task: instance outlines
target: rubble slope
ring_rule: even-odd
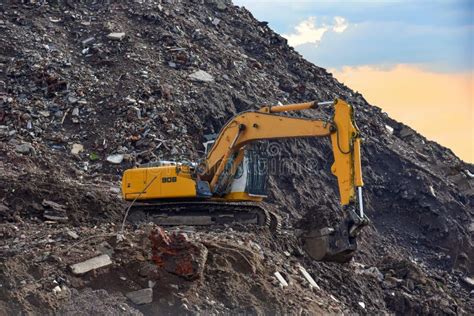
[[[405,314],[432,313],[474,313],[472,304],[474,167],[461,161],[449,150],[429,140],[367,102],[362,95],[339,83],[329,72],[304,60],[285,40],[245,9],[223,0],[191,1],[98,1],[41,1],[5,2],[0,5],[0,202],[1,232],[0,311],[7,313],[22,311],[40,313],[53,309],[63,313],[94,313],[152,314],[156,309],[164,313],[204,311],[264,313],[387,312]],[[203,155],[204,134],[216,133],[234,114],[266,105],[312,100],[324,101],[342,97],[355,107],[357,122],[364,136],[363,163],[367,212],[373,223],[361,235],[360,250],[351,264],[312,263],[301,250],[294,236],[295,229],[309,225],[332,224],[342,216],[335,179],[330,173],[331,151],[328,139],[291,140],[266,143],[265,148],[275,167],[270,170],[268,207],[283,216],[284,224],[280,237],[254,228],[208,231],[186,229],[187,237],[207,248],[207,262],[198,281],[188,281],[168,273],[151,272],[146,243],[147,227],[127,227],[125,245],[114,238],[126,205],[118,197],[120,176],[124,169],[160,159],[197,161]],[[113,266],[76,277],[67,266],[105,252],[112,247]],[[153,304],[135,305],[124,297],[129,291],[148,286],[153,277],[160,280],[153,288]],[[303,265],[320,287],[310,288],[298,269]],[[291,281],[289,286],[281,289],[272,273],[279,271]],[[307,117],[330,117],[328,108],[298,114]],[[80,308],[97,295],[104,306]]]

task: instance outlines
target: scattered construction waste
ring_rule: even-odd
[[[225,0],[181,1],[1,1],[0,6],[0,202],[0,314],[132,315],[219,314],[411,314],[474,314],[474,230],[474,166],[461,161],[451,151],[431,141],[366,102],[362,95],[339,83],[329,72],[306,61],[263,21],[256,21],[248,11]],[[268,105],[301,103],[310,100],[322,101],[341,99],[354,107],[355,118],[362,138],[365,213],[371,223],[360,232],[357,251],[348,263],[312,261],[296,232],[309,230],[327,233],[343,219],[344,213],[337,198],[338,186],[331,172],[331,143],[324,139],[273,140],[259,144],[268,157],[267,198],[262,206],[280,219],[276,234],[267,226],[233,223],[210,227],[203,225],[161,225],[135,212],[121,228],[129,202],[123,200],[120,187],[123,170],[169,162],[199,161],[206,149],[204,145],[236,114]],[[293,115],[313,119],[332,118],[330,106]]]

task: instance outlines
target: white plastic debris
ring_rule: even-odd
[[[274,273],[275,277],[277,278],[280,283],[282,287],[287,287],[288,285],[287,281],[284,279],[280,272],[279,273],[278,271]]]
[[[385,125],[385,127],[389,133],[389,134],[393,134],[394,130],[395,129],[388,125]]]
[[[436,197],[436,194],[434,189],[433,186],[428,187],[430,188],[430,191],[433,196]]]
[[[364,302],[358,302],[359,306],[360,305],[364,310],[366,306]]]

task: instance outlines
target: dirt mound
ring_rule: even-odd
[[[422,313],[473,313],[472,298],[473,251],[474,167],[461,161],[449,150],[430,141],[366,102],[363,96],[336,81],[329,72],[306,61],[264,23],[255,20],[248,11],[224,0],[206,0],[203,4],[192,1],[41,1],[5,2],[0,4],[0,187],[0,312],[77,313],[84,301],[102,301],[94,308],[86,304],[83,312],[121,314],[188,313],[315,314],[328,312],[417,314]],[[253,227],[211,231],[187,230],[188,237],[208,251],[202,274],[196,281],[187,280],[152,264],[146,225],[126,226],[124,241],[117,238],[125,205],[119,198],[120,173],[133,165],[158,160],[197,160],[202,156],[204,135],[217,132],[232,115],[264,105],[312,100],[325,101],[340,97],[355,106],[357,122],[364,136],[363,161],[367,213],[373,223],[361,234],[360,249],[354,261],[345,265],[309,261],[294,234],[303,222],[312,226],[333,224],[343,215],[337,199],[336,182],[330,172],[331,148],[326,138],[266,143],[270,166],[268,208],[278,213],[285,221],[279,237]],[[81,275],[75,275],[69,266],[107,253],[112,263]],[[300,114],[305,117],[330,117],[330,109],[322,108]],[[319,287],[310,286],[300,267],[309,273]],[[149,300],[153,303],[135,304],[130,297]],[[289,284],[283,286],[275,271]]]

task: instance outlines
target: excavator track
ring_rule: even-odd
[[[242,202],[195,201],[173,201],[171,202],[141,203],[137,203],[132,206],[129,213],[128,221],[137,224],[143,222],[152,222],[162,226],[177,226],[181,225],[192,226],[214,226],[240,224],[247,225],[264,226],[269,227],[272,232],[279,233],[281,225],[279,216],[254,203]]]

